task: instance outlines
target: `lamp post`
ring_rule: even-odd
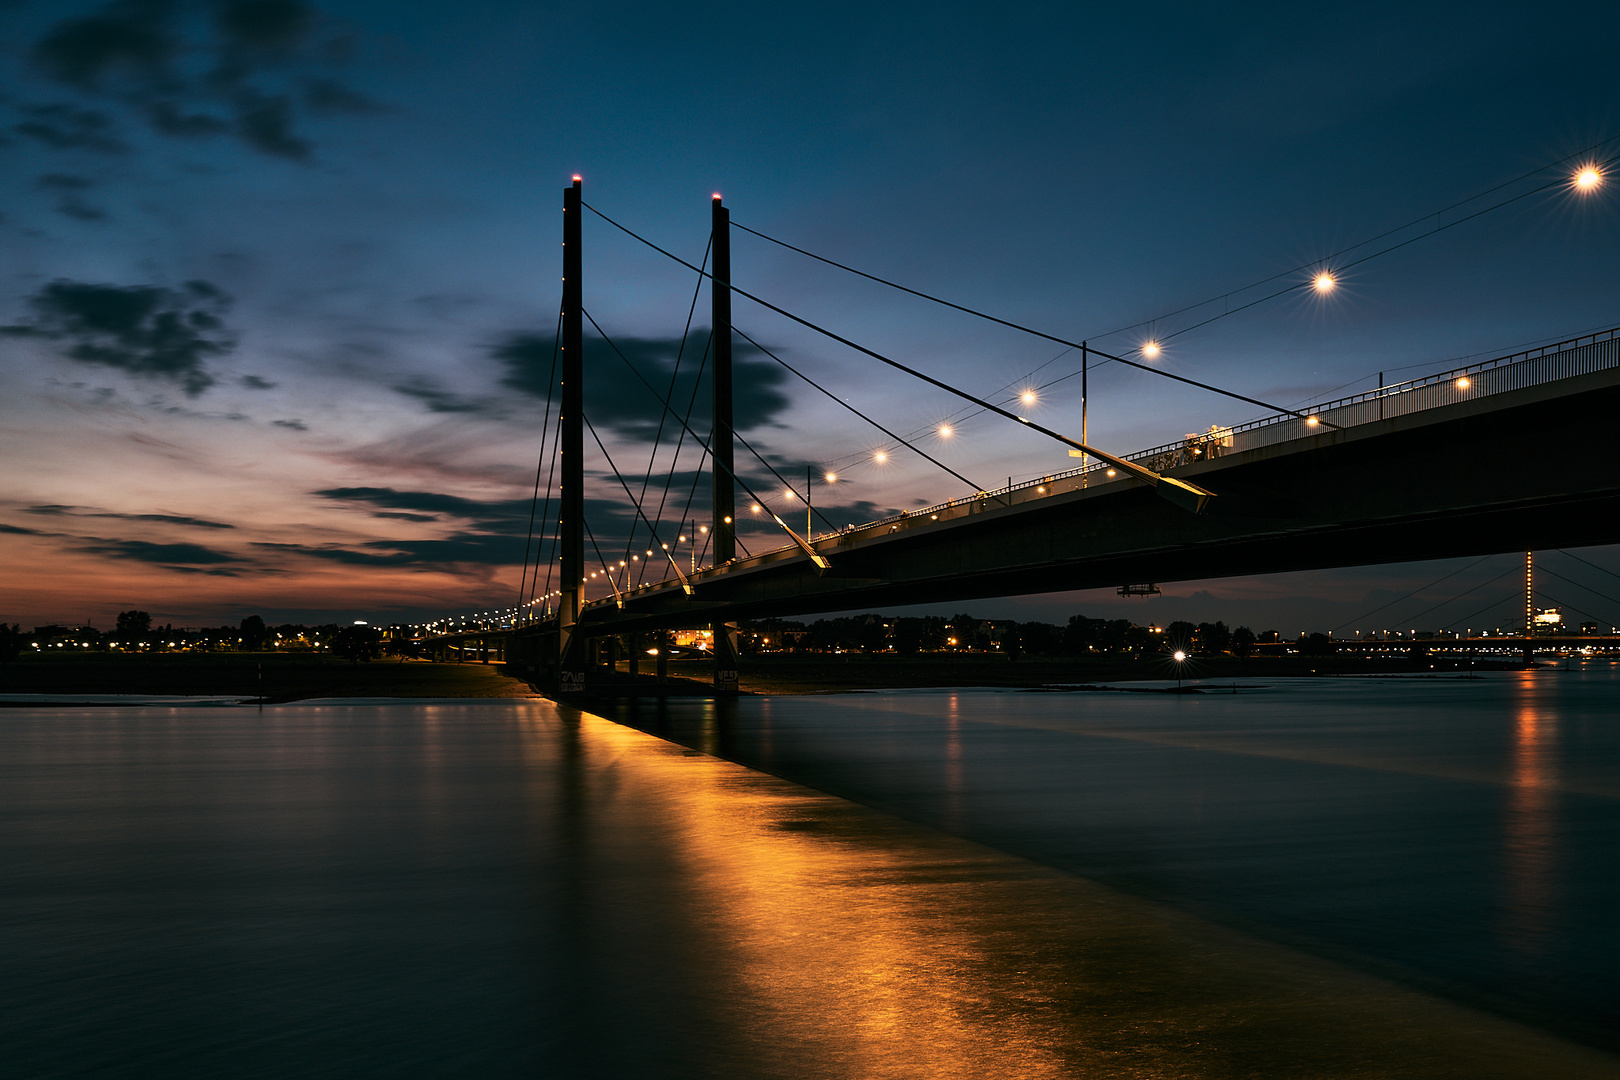
[[[1187,657],[1186,652],[1178,649],[1173,654],[1173,659],[1176,664],[1177,690],[1181,689],[1182,685],[1182,666]]]

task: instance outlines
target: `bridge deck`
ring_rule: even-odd
[[[1603,437],[1620,408],[1620,343],[1612,336],[1507,364],[1477,365],[1466,389],[1450,373],[1320,408],[1321,425],[1279,418],[1134,455],[1217,493],[1207,513],[1195,517],[1158,498],[1140,480],[1109,477],[1102,465],[963,499],[819,538],[813,546],[833,564],[822,574],[797,547],[786,547],[692,575],[693,597],[671,579],[587,605],[580,620],[607,632],[688,625],[696,622],[1105,587],[1140,581],[1165,582],[1620,541],[1620,467]]]

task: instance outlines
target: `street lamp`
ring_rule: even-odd
[[[1178,691],[1182,686],[1182,676],[1183,670],[1182,666],[1187,658],[1187,652],[1178,649],[1173,654],[1173,659],[1176,664],[1177,687]]]

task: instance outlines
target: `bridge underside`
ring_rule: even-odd
[[[1620,374],[1611,370],[1308,437],[1172,470],[1171,474],[1217,493],[1206,514],[1187,514],[1131,478],[1070,491],[1055,483],[1047,494],[999,506],[982,499],[948,520],[916,521],[846,533],[816,545],[833,566],[822,574],[798,551],[772,553],[702,573],[693,579],[694,596],[670,582],[628,595],[622,606],[598,602],[581,613],[585,634],[623,633],[732,620],[1119,586],[1128,583],[1181,581],[1620,542],[1620,463],[1605,434],[1620,414]]]

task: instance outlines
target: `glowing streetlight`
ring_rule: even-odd
[[[1020,397],[1021,403],[1027,406],[1035,404],[1037,400],[1037,393],[1032,389],[1026,389],[1021,392]]]
[[[888,456],[886,452],[882,450],[877,450],[874,455],[874,459],[875,463],[881,465],[886,463],[888,459]]]
[[[1466,390],[1470,388],[1471,384],[1471,380],[1465,376],[1458,378],[1455,382],[1455,386],[1460,390]]]
[[[1157,358],[1161,352],[1161,347],[1156,340],[1148,340],[1141,348],[1142,355],[1149,359]]]
[[[836,473],[830,471],[824,474],[824,480],[828,483],[836,483],[838,478]]]
[[[1603,183],[1604,177],[1602,170],[1594,165],[1586,165],[1577,171],[1572,178],[1572,183],[1576,190],[1583,192],[1593,191]]]
[[[1312,287],[1320,294],[1330,293],[1336,286],[1337,282],[1335,277],[1330,272],[1324,271],[1317,274],[1312,281]]]
[[[937,430],[937,434],[942,438],[949,438],[953,435],[953,430],[951,426],[947,424],[941,424]]]
[[[1307,417],[1306,421],[1307,427],[1314,427],[1319,425],[1320,421],[1319,417],[1312,415]]]
[[[1173,659],[1176,663],[1177,690],[1182,687],[1183,664],[1187,658],[1187,652],[1178,649],[1173,654]]]

